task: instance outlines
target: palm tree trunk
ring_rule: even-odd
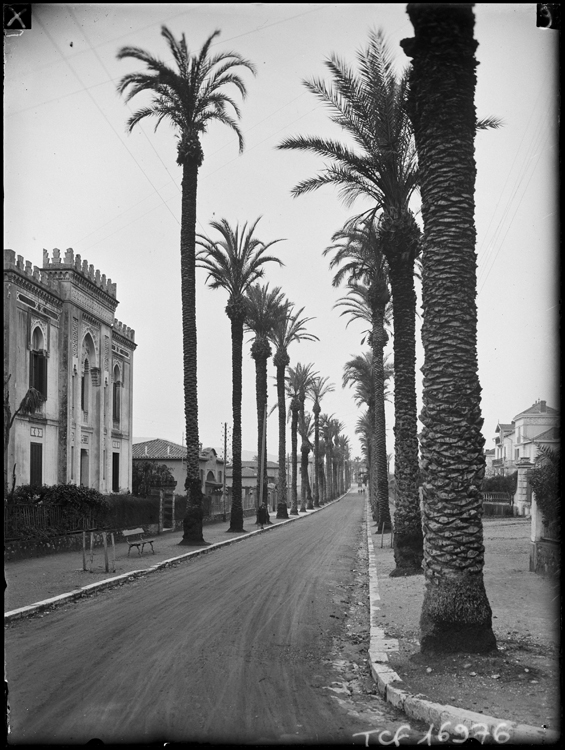
[[[320,482],[319,459],[319,421],[320,407],[317,402],[313,404],[314,422],[314,439],[313,480],[313,504],[314,508],[320,507]]]
[[[417,414],[415,369],[416,351],[415,317],[416,299],[413,268],[388,263],[393,303],[394,343],[395,472],[394,554],[396,567],[390,574],[392,576],[422,574],[423,542],[422,525],[418,487],[419,462],[418,457]],[[400,257],[398,252],[390,255],[395,258]]]
[[[390,529],[391,523],[389,503],[387,455],[386,448],[385,388],[385,382],[383,356],[384,347],[386,343],[386,333],[384,329],[384,310],[380,307],[372,311],[373,318],[372,335],[373,361],[373,382],[375,406],[374,436],[374,464],[376,472],[376,485],[378,518],[379,530]]]
[[[233,422],[232,445],[232,501],[229,532],[243,532],[242,481],[242,428],[241,419],[242,397],[242,370],[243,348],[243,318],[234,313],[230,318],[231,322],[232,350],[232,402]]]
[[[420,623],[422,652],[483,652],[497,649],[492,627],[492,613],[483,581],[484,555],[480,485],[484,472],[484,459],[477,354],[476,265],[474,211],[475,174],[474,145],[476,118],[474,99],[476,78],[473,5],[408,4],[408,12],[415,31],[415,38],[402,42],[406,53],[414,58],[411,73],[411,107],[419,164],[424,226],[423,265],[423,317],[422,340],[424,345],[422,435],[424,554],[425,591]]]
[[[297,481],[297,444],[298,422],[298,413],[299,409],[291,404],[291,464],[292,468],[291,485],[291,504],[290,515],[298,515]]]
[[[194,161],[186,161],[183,165],[181,235],[181,294],[182,312],[184,404],[187,456],[186,461],[187,473],[185,484],[187,499],[186,513],[183,522],[183,536],[180,545],[205,544],[202,532],[203,513],[202,508],[202,493],[199,470],[199,442],[197,386],[197,341],[196,318],[195,269],[195,243],[198,164]]]
[[[276,368],[278,411],[278,425],[279,429],[278,442],[278,469],[277,492],[277,519],[288,519],[286,471],[286,404],[285,381],[285,373],[288,362],[288,355],[277,352],[274,359]]]
[[[261,484],[263,501],[267,503],[268,491],[268,481],[266,451],[267,440],[265,412],[267,404],[267,358],[258,349],[254,352],[252,346],[252,355],[255,360],[256,386],[257,426],[258,437],[257,448],[258,465],[257,470],[257,503],[259,503],[261,496]],[[264,452],[263,470],[261,474],[261,460]]]
[[[301,448],[301,501],[300,512],[307,512],[307,505],[308,495],[311,505],[311,496],[308,477],[308,458],[310,450],[308,445],[303,442]]]

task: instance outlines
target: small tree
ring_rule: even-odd
[[[545,525],[555,524],[558,534],[560,530],[560,489],[559,485],[560,471],[560,451],[553,450],[548,446],[536,444],[538,451],[535,468],[530,473],[529,478],[530,486],[535,495],[536,502],[542,513],[543,521]]]
[[[13,423],[18,415],[24,415],[33,414],[45,400],[44,395],[34,388],[30,387],[23,398],[18,407],[13,414],[11,412],[9,388],[9,382],[12,374],[4,375],[4,487],[5,499],[8,494],[8,450],[10,433]],[[15,484],[15,463],[12,471],[14,478],[12,488],[12,492]]]
[[[151,484],[154,479],[173,479],[173,476],[169,468],[164,464],[156,465],[150,461],[133,461],[132,482],[132,489],[134,497],[145,497],[149,496]]]

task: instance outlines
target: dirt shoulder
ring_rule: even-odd
[[[560,730],[559,663],[559,612],[560,590],[558,581],[529,572],[529,522],[524,519],[503,519],[485,522],[485,585],[493,613],[493,628],[498,644],[498,651],[489,655],[463,654],[439,656],[422,656],[419,645],[419,622],[424,592],[424,577],[390,578],[389,574],[395,565],[389,538],[373,537],[376,557],[379,592],[381,598],[376,624],[384,629],[386,636],[399,639],[399,650],[389,653],[390,664],[402,680],[407,691],[438,703],[451,705],[523,724]]]

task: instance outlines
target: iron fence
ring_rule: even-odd
[[[31,530],[54,533],[79,531],[94,528],[93,516],[89,513],[85,514],[71,511],[64,506],[50,505],[9,504],[4,506],[4,539],[15,539],[23,535]]]

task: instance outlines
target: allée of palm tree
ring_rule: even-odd
[[[277,257],[265,254],[274,243],[281,241],[277,239],[266,243],[254,236],[259,218],[250,226],[246,223],[241,227],[232,228],[225,218],[209,224],[220,235],[220,239],[213,240],[203,235],[197,234],[197,242],[200,248],[196,257],[196,265],[207,272],[207,282],[211,289],[224,288],[228,293],[228,302],[225,309],[231,325],[232,355],[232,399],[233,421],[232,444],[232,502],[229,532],[241,532],[243,528],[241,441],[242,368],[244,325],[247,313],[246,293],[250,286],[264,275],[264,264],[272,262],[284,265]]]
[[[202,544],[202,495],[199,468],[199,442],[197,386],[197,344],[195,294],[196,218],[198,173],[203,161],[201,138],[213,121],[223,124],[235,131],[238,138],[240,153],[243,149],[243,137],[238,124],[240,113],[239,107],[227,90],[234,87],[244,99],[247,92],[238,68],[255,73],[254,65],[236,52],[228,51],[210,55],[210,47],[220,32],[216,31],[208,37],[198,54],[190,55],[184,33],[178,41],[165,25],[161,30],[176,67],[170,67],[148,52],[137,47],[125,46],[118,51],[118,59],[131,58],[145,64],[146,72],[127,73],[118,83],[117,90],[128,101],[146,91],[152,96],[150,104],[135,111],[126,123],[129,132],[146,117],[156,117],[156,129],[163,120],[172,125],[177,137],[177,162],[182,169],[181,230],[180,238],[184,408],[187,451],[187,473],[185,485],[187,504],[182,545]]]
[[[298,446],[299,423],[304,424],[304,405],[307,393],[314,379],[319,374],[314,372],[312,364],[304,365],[298,362],[295,368],[289,367],[286,382],[286,393],[289,400],[289,415],[291,419],[291,504],[290,515],[299,515],[297,488]]]
[[[320,506],[320,424],[321,402],[325,395],[335,390],[334,385],[329,382],[329,378],[319,376],[314,379],[309,391],[309,395],[313,403],[312,410],[314,417],[314,433],[313,486],[313,506],[316,508]]]
[[[418,152],[424,228],[422,271],[423,314],[422,340],[424,345],[422,433],[424,556],[425,591],[420,623],[422,652],[483,652],[497,649],[492,626],[492,613],[483,582],[484,555],[480,485],[485,469],[477,353],[475,189],[476,166],[474,157],[476,68],[473,5],[408,4],[408,13],[414,29],[414,38],[401,42],[406,54],[412,57],[410,109]]]
[[[268,483],[266,453],[267,437],[266,411],[267,407],[267,362],[272,353],[269,338],[278,322],[285,317],[287,309],[287,301],[280,287],[276,287],[270,290],[268,285],[253,284],[247,291],[246,296],[247,310],[245,328],[254,335],[251,348],[251,355],[255,362],[256,381],[257,426],[258,440],[257,501],[259,505],[261,497],[265,503],[268,496]]]
[[[318,337],[306,331],[306,324],[314,318],[303,317],[304,307],[295,312],[290,302],[287,307],[286,315],[275,325],[269,339],[276,351],[273,360],[276,370],[278,421],[279,428],[278,453],[277,518],[288,518],[287,498],[286,465],[286,369],[290,362],[288,347],[294,342],[298,343],[303,340],[318,341]]]
[[[371,325],[369,339],[372,349],[372,386],[374,391],[373,410],[374,421],[373,455],[375,483],[372,489],[377,492],[376,505],[378,512],[377,522],[382,529],[389,528],[391,524],[389,504],[388,471],[386,441],[384,349],[388,340],[386,331],[387,311],[390,300],[387,265],[381,251],[379,227],[375,220],[355,220],[347,223],[343,229],[334,234],[332,239],[334,243],[323,252],[335,252],[329,267],[340,266],[333,279],[333,285],[338,286],[348,275],[350,293],[354,301],[350,305],[343,298],[336,303],[346,307],[345,312],[365,320],[369,317]],[[369,316],[365,315],[368,308]]]
[[[418,453],[415,366],[415,314],[414,265],[419,249],[419,230],[409,204],[417,185],[417,163],[411,124],[406,112],[407,74],[397,77],[394,67],[394,57],[388,49],[382,32],[370,32],[367,48],[358,52],[358,73],[334,55],[325,63],[333,79],[330,86],[317,79],[305,82],[305,87],[332,110],[331,120],[353,138],[355,149],[333,140],[313,137],[293,137],[282,142],[279,148],[314,152],[330,162],[320,174],[296,185],[293,195],[301,195],[327,184],[336,184],[346,205],[361,197],[374,203],[368,215],[373,219],[377,211],[381,211],[380,224],[381,250],[387,261],[392,295],[394,324],[395,410],[395,474],[396,494],[395,517],[395,574],[406,575],[421,572],[422,540],[418,487]]]

